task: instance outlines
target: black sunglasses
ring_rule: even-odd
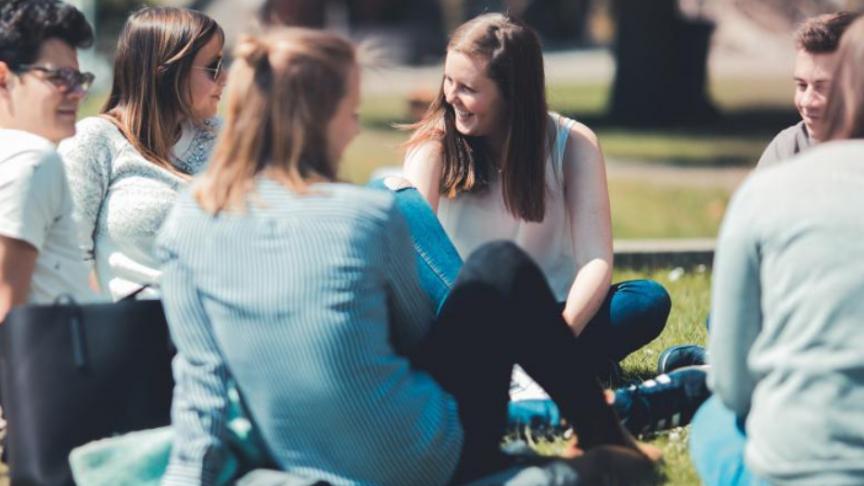
[[[15,72],[22,73],[32,71],[37,71],[45,74],[45,79],[65,92],[72,92],[81,91],[86,93],[92,85],[95,77],[92,73],[86,72],[83,73],[73,68],[64,68],[52,69],[44,66],[36,65],[20,65]]]
[[[208,66],[204,67],[197,66],[193,66],[193,69],[196,69],[208,71],[210,74],[211,79],[216,83],[226,68],[226,64],[223,57],[218,57],[211,62]]]

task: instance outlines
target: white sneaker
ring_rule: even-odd
[[[532,379],[519,365],[514,365],[511,379],[510,390],[509,392],[511,401],[530,400],[544,400],[550,398],[543,388]]]

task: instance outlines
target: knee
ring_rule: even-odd
[[[525,262],[531,261],[530,257],[520,248],[514,243],[510,241],[499,240],[487,243],[480,246],[469,256],[469,260],[486,262],[487,265],[490,261],[500,265],[506,265],[521,264]]]
[[[690,454],[694,467],[705,485],[726,485],[751,484],[746,480],[750,475],[744,462],[745,435],[737,428],[735,415],[723,405],[717,396],[708,399],[699,409],[693,419],[689,436]]]
[[[463,268],[474,277],[496,282],[498,286],[515,284],[520,281],[545,278],[542,273],[529,255],[515,244],[509,241],[494,241],[483,245],[476,249],[468,258]]]
[[[620,284],[626,287],[626,294],[632,297],[634,305],[639,306],[635,310],[639,315],[639,320],[646,329],[655,337],[661,333],[664,328],[671,309],[671,298],[667,290],[658,282],[651,280],[635,280]]]
[[[403,177],[399,176],[388,176],[381,178],[373,179],[367,183],[367,187],[382,190],[387,190],[395,192],[401,191],[405,189],[415,188],[410,181]]]

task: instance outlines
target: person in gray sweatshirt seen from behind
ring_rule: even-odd
[[[762,484],[805,485],[864,485],[864,244],[864,224],[860,213],[864,205],[864,18],[852,24],[841,41],[823,126],[826,142],[782,164],[753,174],[734,195],[720,233],[714,265],[712,296],[712,323],[709,340],[712,367],[708,380],[715,394],[696,414],[691,431],[691,454],[704,485]]]
[[[802,120],[778,133],[764,151],[757,164],[757,170],[772,165],[789,158],[818,143],[821,137],[819,133],[823,125],[824,115],[832,75],[837,62],[837,49],[840,38],[848,26],[857,18],[858,14],[847,12],[838,12],[810,18],[799,27],[795,34],[796,56],[794,70],[795,93],[794,102]]]

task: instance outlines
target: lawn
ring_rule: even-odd
[[[607,158],[688,166],[752,165],[774,132],[781,127],[787,112],[771,113],[765,118],[758,112],[747,111],[755,104],[776,107],[788,102],[791,95],[780,88],[781,80],[763,82],[731,81],[712,85],[711,90],[719,105],[730,112],[724,124],[696,129],[685,127],[662,130],[635,130],[612,126],[603,122],[602,112],[609,88],[605,86],[577,84],[553,86],[549,89],[550,106],[555,110],[575,115],[596,129]],[[730,189],[723,187],[690,186],[685,183],[669,184],[610,177],[609,185],[615,238],[649,238],[710,237],[716,234],[730,195]],[[683,343],[705,343],[705,319],[709,309],[710,272],[705,270],[685,272],[675,269],[637,271],[618,268],[614,279],[651,278],[662,283],[672,295],[673,307],[666,329],[654,342],[627,358],[623,364],[625,374],[632,378],[653,376],[659,352],[672,345]],[[404,120],[405,101],[396,97],[366,97],[361,107],[361,119],[364,129],[345,154],[339,175],[345,180],[363,184],[376,168],[388,166],[400,166],[402,158],[400,146],[408,134],[394,129],[392,123]],[[687,454],[687,428],[681,428],[646,439],[662,448],[665,457],[662,469],[665,484],[687,486],[699,483]],[[95,114],[104,97],[95,96],[88,100],[81,115]]]
[[[644,272],[629,270],[615,272],[615,281],[636,278],[651,278],[663,284],[672,296],[672,308],[667,325],[661,335],[647,346],[628,357],[622,364],[626,375],[637,377],[650,377],[655,374],[658,356],[665,349],[672,345],[690,343],[704,344],[706,340],[706,331],[705,322],[710,306],[710,272],[698,268],[694,271],[683,272],[679,269],[667,269]],[[662,449],[664,453],[664,463],[662,469],[665,479],[664,484],[678,486],[697,486],[699,482],[690,462],[687,446],[688,428],[679,428],[647,440]]]
[[[662,334],[647,346],[628,357],[622,364],[625,381],[641,381],[655,376],[658,357],[663,350],[673,345],[689,343],[704,344],[706,339],[705,321],[709,308],[710,272],[702,268],[687,272],[680,269],[659,269],[642,271],[630,270],[615,271],[615,281],[643,278],[653,279],[663,284],[672,296],[673,305],[667,325]],[[688,447],[689,427],[680,427],[665,432],[641,439],[660,448],[663,452],[663,460],[659,468],[661,484],[671,486],[698,486],[699,481],[689,457]],[[556,454],[568,443],[562,436],[531,440],[533,450],[543,455]]]

